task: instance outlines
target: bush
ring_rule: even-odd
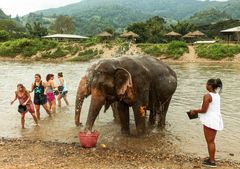
[[[101,42],[101,39],[98,37],[93,37],[88,39],[82,44],[86,47],[88,47],[93,46]]]
[[[10,35],[7,31],[4,30],[0,30],[0,41],[7,41],[9,39]]]
[[[3,43],[0,43],[0,56],[10,57],[14,57],[20,54],[26,57],[31,57],[31,56],[36,54],[39,51],[43,51],[51,49],[56,47],[57,46],[58,46],[57,42],[48,40],[33,39],[29,39],[23,38],[24,39],[19,39],[15,40],[7,41]]]
[[[158,57],[162,55],[167,55],[165,56],[171,57],[175,59],[177,59],[181,56],[186,52],[188,52],[188,47],[186,43],[181,41],[174,41],[168,44],[139,44],[138,47],[140,47],[143,51],[144,52],[150,55]]]
[[[172,58],[177,59],[181,57],[184,53],[189,52],[188,47],[186,43],[181,41],[173,41],[169,43],[167,49],[166,54],[169,56],[174,57]]]
[[[240,45],[234,45],[216,44],[202,44],[204,45],[199,45],[196,47],[196,51],[199,57],[212,59],[214,60],[218,60],[229,57],[232,57],[237,54],[240,53]]]
[[[84,62],[94,59],[99,58],[98,54],[98,50],[94,50],[90,49],[91,50],[87,50],[83,52],[80,52],[78,56],[71,59],[69,60],[72,61],[80,61]]]
[[[43,54],[42,57],[46,59],[47,58],[53,58],[51,59],[60,58],[66,56],[68,52],[59,47],[52,53],[50,52],[49,51]]]

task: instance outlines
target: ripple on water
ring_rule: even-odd
[[[1,129],[0,134],[1,137],[25,137],[31,139],[37,139],[67,142],[78,142],[77,134],[79,129],[74,126],[74,102],[77,86],[80,78],[87,69],[88,64],[74,63],[55,64],[37,63],[20,63],[0,62],[0,89],[1,93],[0,102],[0,125]],[[190,64],[177,64],[171,65],[178,75],[178,88],[172,100],[167,117],[168,124],[167,129],[169,133],[179,140],[178,143],[183,151],[190,153],[195,153],[204,157],[207,155],[206,146],[202,131],[202,126],[198,120],[194,120],[190,121],[187,117],[185,112],[193,108],[198,108],[202,101],[203,94],[206,93],[205,84],[208,79],[214,77],[218,77],[222,79],[224,86],[221,96],[222,112],[225,127],[224,131],[218,133],[217,138],[217,144],[218,150],[217,155],[223,158],[229,158],[236,160],[240,160],[240,132],[239,128],[240,124],[240,114],[239,110],[240,104],[240,92],[239,87],[240,75],[240,65],[234,64],[220,64],[216,65],[206,64],[188,63]],[[20,130],[20,117],[16,109],[18,104],[16,103],[10,107],[10,101],[14,94],[17,83],[23,83],[29,90],[35,73],[40,73],[45,80],[46,74],[51,73],[56,74],[61,71],[63,72],[68,83],[69,93],[69,100],[71,104],[69,107],[64,107],[56,113],[52,119],[48,118],[47,114],[42,110],[42,121],[40,122],[41,128],[35,127],[29,113],[26,117],[26,130]],[[101,113],[97,119],[95,127],[102,133],[101,137],[101,141],[106,142],[113,142],[120,145],[133,147],[139,145],[138,147],[143,147],[145,144],[160,146],[162,140],[169,138],[168,135],[164,137],[158,133],[158,135],[145,136],[142,143],[139,138],[124,138],[120,136],[120,127],[112,122],[113,118],[110,110],[106,113]],[[85,123],[90,100],[88,98],[84,104],[82,114],[82,121]],[[134,120],[131,112],[131,128],[134,128]],[[229,153],[236,154],[230,158]],[[155,144],[157,142],[160,144]]]

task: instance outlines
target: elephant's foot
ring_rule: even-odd
[[[122,128],[121,130],[121,134],[124,135],[130,135],[130,129],[126,129]]]

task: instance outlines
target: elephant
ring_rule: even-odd
[[[77,91],[75,107],[75,124],[80,126],[80,116],[83,102],[85,98],[91,95],[91,102],[89,108],[88,115],[85,127],[85,131],[91,131],[95,121],[102,107],[105,105],[105,111],[112,105],[114,112],[118,114],[120,121],[122,133],[130,134],[129,119],[129,108],[132,107],[134,116],[137,133],[141,134],[145,133],[146,129],[145,118],[146,120],[146,111],[150,110],[149,122],[153,124],[156,120],[161,129],[165,127],[166,116],[171,99],[177,87],[177,77],[175,72],[166,64],[156,58],[149,56],[123,56],[121,57],[101,60],[89,68],[86,73],[81,79]]]

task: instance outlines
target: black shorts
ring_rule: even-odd
[[[43,94],[44,95],[34,95],[34,104],[37,105],[43,105],[47,103],[47,96]]]
[[[68,91],[63,91],[65,92],[60,92],[60,94],[63,98],[64,97],[67,95]]]

